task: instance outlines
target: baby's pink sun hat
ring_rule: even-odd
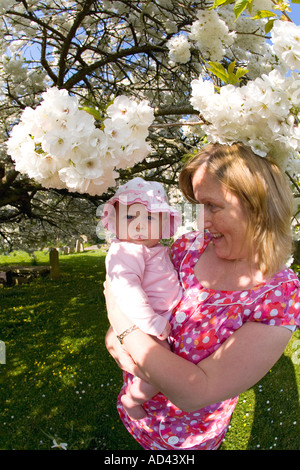
[[[147,210],[150,212],[161,212],[170,214],[170,224],[163,232],[162,238],[169,238],[173,236],[182,223],[182,217],[180,212],[169,205],[168,198],[163,186],[159,183],[154,181],[147,181],[139,177],[135,177],[118,188],[114,196],[108,200],[105,204],[101,221],[104,227],[109,231],[116,234],[115,217],[115,203],[118,202],[125,205],[130,205],[136,203],[140,203],[146,206]]]

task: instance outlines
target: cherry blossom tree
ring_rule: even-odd
[[[300,53],[300,28],[290,21],[288,4],[280,0],[214,0],[159,0],[134,2],[127,0],[84,0],[76,1],[48,0],[0,0],[2,29],[0,73],[1,91],[1,128],[0,192],[1,196],[0,231],[2,242],[12,246],[22,243],[28,245],[33,234],[40,233],[40,244],[79,233],[94,233],[96,207],[107,199],[118,182],[139,175],[162,182],[170,191],[177,186],[178,172],[190,154],[207,141],[231,142],[238,140],[245,142],[263,159],[268,153],[279,162],[297,188],[300,137],[298,125],[300,90],[298,76]]]

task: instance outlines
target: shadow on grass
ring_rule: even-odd
[[[56,282],[48,278],[39,278],[28,284],[2,289],[0,293],[0,339],[6,343],[6,365],[0,365],[0,449],[51,449],[53,439],[67,443],[69,449],[118,449],[120,445],[128,449],[135,445],[119,420],[116,409],[116,398],[122,382],[122,374],[106,350],[104,340],[108,325],[102,291],[105,272],[103,253],[92,252],[88,254],[71,255],[60,258],[61,276]]]
[[[249,450],[261,449],[266,450],[300,450],[300,444],[299,440],[300,432],[299,396],[295,374],[294,364],[289,357],[283,355],[279,361],[274,365],[272,369],[253,389],[255,393],[255,406],[254,417],[248,447]]]

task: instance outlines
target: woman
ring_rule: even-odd
[[[265,375],[282,354],[295,328],[299,327],[300,284],[292,270],[285,268],[285,263],[292,248],[290,226],[293,204],[292,195],[284,176],[275,164],[257,156],[248,148],[239,143],[230,145],[213,144],[206,147],[189,162],[180,174],[180,188],[189,201],[204,204],[204,234],[192,233],[183,235],[172,247],[172,257],[184,290],[182,301],[174,312],[171,320],[170,351],[161,347],[149,336],[132,326],[125,316],[117,312],[107,284],[106,296],[109,318],[117,336],[124,332],[123,343],[129,355],[125,353],[111,329],[107,335],[106,346],[124,371],[124,383],[120,396],[125,392],[134,374],[144,378],[156,386],[161,392],[143,406],[148,416],[141,420],[130,420],[122,408],[119,396],[118,410],[125,426],[137,441],[147,450],[187,449],[192,450],[217,449],[223,440],[239,394],[251,387]]]

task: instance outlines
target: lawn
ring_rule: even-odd
[[[102,289],[105,253],[98,250],[60,257],[61,276],[55,282],[48,277],[38,278],[29,283],[0,289],[0,339],[6,344],[6,364],[0,364],[0,450],[27,450],[50,449],[57,444],[66,443],[68,449],[129,450],[141,450],[139,446],[131,437],[120,422],[115,406],[116,398],[122,382],[121,372],[105,349],[104,338],[108,326]],[[232,419],[230,427],[221,450],[272,449],[299,450],[300,421],[299,412],[300,367],[299,362],[300,334],[296,331],[281,359],[258,385],[241,395]],[[31,258],[23,253],[15,253],[8,257],[0,256],[0,264],[30,264]],[[48,253],[36,253],[35,264],[48,264]]]

